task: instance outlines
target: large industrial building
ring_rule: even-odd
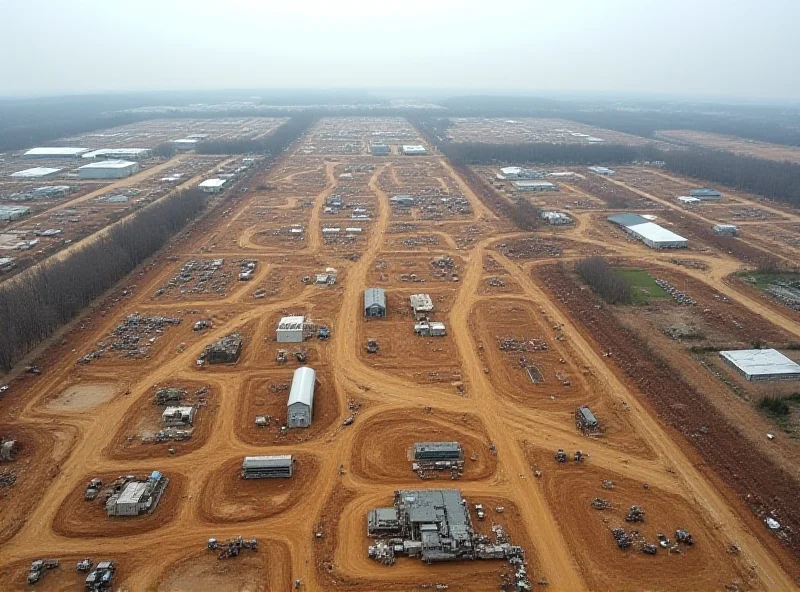
[[[481,537],[474,532],[466,501],[459,490],[421,490],[415,491],[402,490],[395,491],[393,507],[373,508],[367,515],[367,536],[378,538],[391,537],[388,544],[379,542],[368,549],[370,557],[388,563],[393,563],[395,554],[403,554],[409,557],[418,557],[427,563],[458,560],[524,558],[524,550],[507,542],[487,543],[485,537]]]
[[[291,478],[293,474],[294,463],[292,455],[274,455],[270,456],[248,456],[243,459],[241,476],[245,479],[280,478]]]
[[[672,248],[686,248],[688,244],[688,240],[662,227],[639,215],[628,213],[609,215],[608,220],[621,227],[627,232],[651,248],[657,249]]]
[[[23,154],[23,158],[76,158],[89,151],[87,148],[65,147],[38,147],[29,150]]]
[[[365,317],[386,317],[387,313],[386,302],[386,293],[384,289],[378,288],[369,288],[364,291],[364,313]]]
[[[137,162],[122,160],[105,160],[84,165],[78,168],[79,179],[118,179],[128,177],[136,173],[141,169]]]
[[[519,181],[514,181],[513,186],[517,191],[526,192],[536,192],[555,191],[559,191],[558,186],[548,181],[534,180],[521,180]]]
[[[310,335],[310,326],[307,324],[304,316],[287,316],[281,318],[276,329],[276,338],[279,343],[299,343],[303,342],[306,336]]]
[[[126,483],[120,492],[113,494],[107,501],[105,507],[108,516],[136,516],[140,514],[153,511],[157,505],[169,481],[158,471],[154,471],[146,481],[131,480]]]
[[[372,156],[385,156],[391,153],[390,147],[384,143],[372,143],[370,146]]]
[[[721,201],[723,196],[719,191],[714,189],[708,188],[698,188],[690,190],[690,196],[701,200],[702,201]]]
[[[427,155],[427,150],[424,146],[420,145],[402,145],[402,153],[405,155],[414,156]]]
[[[87,152],[80,156],[85,159],[117,159],[140,160],[149,156],[152,154],[152,150],[145,148],[114,148],[110,149],[100,149]]]
[[[165,408],[162,414],[162,424],[166,427],[185,427],[192,426],[197,408],[194,406],[170,406]]]
[[[24,179],[29,178],[43,178],[55,175],[64,169],[41,167],[35,167],[19,171],[11,174],[10,177],[15,178],[20,178]]]
[[[309,427],[312,423],[313,419],[313,411],[314,395],[316,384],[316,373],[312,368],[305,366],[296,369],[294,373],[287,404],[287,428]]]
[[[774,349],[749,349],[747,350],[732,350],[719,352],[720,357],[738,371],[749,381],[774,380],[800,380],[800,365],[781,353]]]
[[[419,442],[414,444],[413,449],[413,459],[418,461],[421,460],[442,460],[457,461],[463,459],[463,453],[462,448],[459,442],[451,441],[443,442]]]

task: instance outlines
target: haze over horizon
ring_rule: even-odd
[[[800,41],[794,30],[800,14],[800,3],[787,0],[766,0],[757,4],[711,0],[701,3],[678,0],[657,5],[626,0],[570,0],[556,4],[511,0],[493,3],[446,0],[437,2],[381,4],[358,0],[330,3],[317,0],[299,3],[234,0],[222,3],[205,0],[162,2],[147,0],[125,5],[90,0],[74,3],[39,0],[23,3],[0,0],[0,14],[7,25],[0,46],[6,61],[2,95],[19,95],[196,89],[207,90],[238,88],[386,88],[421,87],[530,92],[652,94],[728,97],[732,99],[797,100],[800,93]]]

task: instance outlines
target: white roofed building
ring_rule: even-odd
[[[420,145],[402,145],[402,153],[405,155],[427,155],[427,150],[424,146]]]
[[[299,343],[305,340],[307,327],[304,316],[287,316],[280,319],[276,332],[277,341],[281,343]]]
[[[89,152],[89,148],[63,147],[38,147],[26,151],[23,156],[25,158],[76,158],[80,156],[84,153]]]
[[[136,173],[141,169],[137,162],[121,160],[103,160],[105,161],[96,162],[85,165],[78,168],[79,179],[118,179],[128,177]]]
[[[800,380],[800,365],[778,351],[774,349],[750,349],[748,350],[732,350],[719,352],[720,357],[735,368],[749,381],[772,380]]]
[[[51,176],[57,174],[63,169],[43,167],[34,167],[10,174],[10,177],[15,178],[42,178]]]
[[[222,191],[223,187],[227,181],[226,179],[214,178],[203,181],[198,186],[201,190],[208,193],[217,193]]]
[[[316,373],[311,367],[303,366],[295,370],[293,377],[287,404],[287,428],[310,427],[313,420],[313,413],[314,395],[316,383]]]
[[[94,159],[98,158],[109,159],[140,159],[145,158],[151,154],[153,150],[146,148],[114,148],[110,149],[103,149],[93,150],[82,154],[81,157],[85,159]]]

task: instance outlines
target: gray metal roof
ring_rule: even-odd
[[[721,196],[721,194],[718,190],[709,188],[697,188],[691,190],[690,193],[691,196]]]
[[[299,402],[309,406],[313,406],[314,391],[316,379],[316,375],[314,370],[307,366],[303,366],[296,369],[294,373],[289,396],[287,406],[294,404]]]
[[[650,221],[640,215],[629,213],[621,213],[608,216],[607,219],[612,222],[621,226],[627,227],[650,222]]]
[[[596,425],[597,421],[595,417],[588,407],[581,407],[579,410],[582,416],[587,423]]]
[[[271,456],[251,456],[243,458],[242,469],[257,469],[277,467],[286,467],[292,464],[292,455],[273,455]]]
[[[425,490],[413,491],[404,490],[396,492],[396,500],[405,508],[412,523],[446,524],[451,537],[456,540],[461,540],[469,538],[470,523],[468,513],[462,502],[462,496],[460,490]]]
[[[417,451],[461,451],[461,447],[459,442],[452,441],[448,442],[443,441],[441,442],[419,442],[414,444],[414,450]]]
[[[368,308],[375,304],[377,304],[385,309],[386,307],[386,293],[384,289],[378,288],[369,288],[364,291],[364,309]]]

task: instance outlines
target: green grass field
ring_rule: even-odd
[[[770,284],[779,280],[789,282],[800,281],[800,273],[784,272],[743,271],[736,274],[741,278],[749,283],[755,288],[762,291]]]
[[[646,303],[653,299],[670,298],[669,294],[654,282],[656,281],[649,275],[647,271],[640,269],[620,269],[618,268],[614,270],[630,282],[632,287],[632,299],[634,304],[639,304]]]

